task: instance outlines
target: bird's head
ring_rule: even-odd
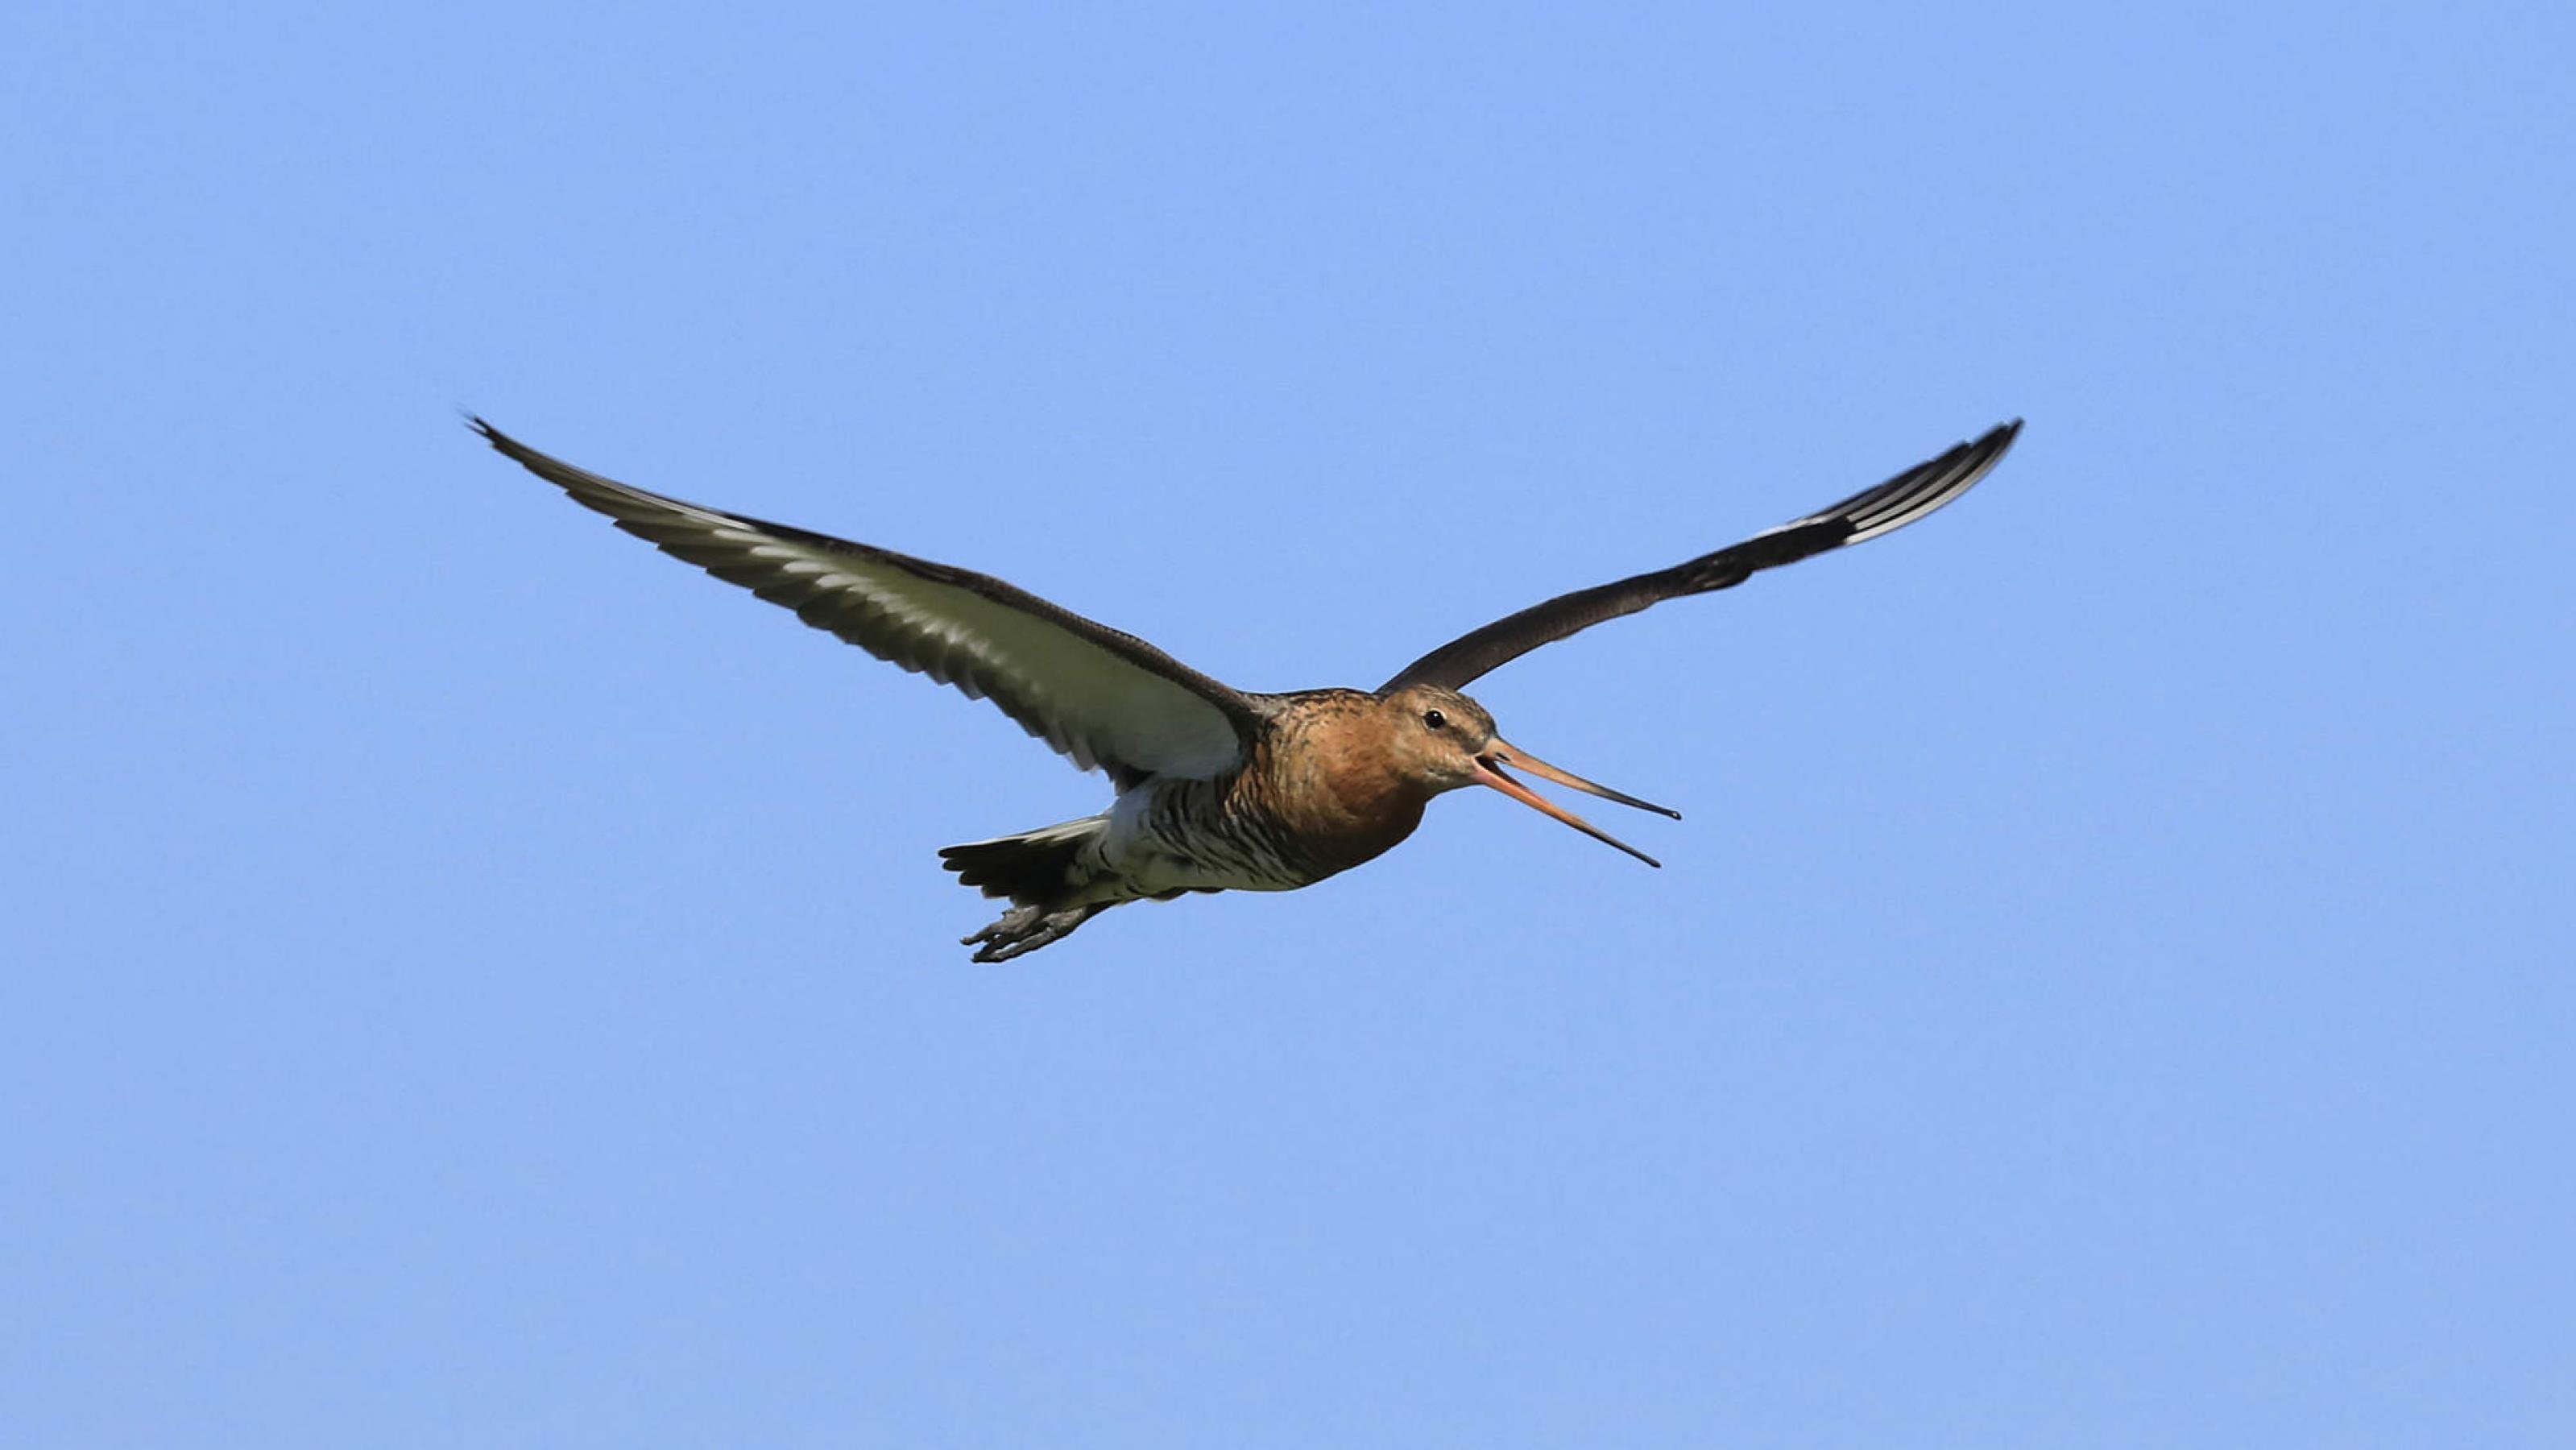
[[[1679,813],[1616,791],[1548,764],[1499,738],[1492,716],[1477,702],[1457,691],[1434,685],[1415,684],[1379,696],[1378,707],[1387,713],[1397,769],[1439,792],[1475,785],[1490,787],[1655,867],[1660,863],[1529,789],[1505,772],[1508,767],[1629,806],[1679,819]]]

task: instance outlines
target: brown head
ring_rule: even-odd
[[[1453,690],[1433,685],[1411,685],[1376,698],[1377,708],[1385,714],[1390,747],[1398,771],[1436,793],[1473,785],[1490,787],[1656,867],[1659,862],[1531,791],[1505,771],[1518,770],[1619,803],[1679,819],[1679,813],[1594,783],[1541,761],[1498,737],[1492,716],[1474,700]]]

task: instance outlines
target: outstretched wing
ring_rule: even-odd
[[[1084,769],[1106,767],[1121,788],[1148,773],[1204,779],[1236,767],[1263,718],[1259,705],[1245,695],[1187,667],[1142,640],[1086,619],[999,579],[808,531],[714,510],[631,487],[539,453],[474,417],[471,424],[497,450],[664,551],[796,612],[804,621],[891,662],[990,701]]]
[[[1882,535],[1926,516],[1961,495],[1995,466],[2018,434],[2022,424],[2018,419],[1831,507],[1674,567],[1559,596],[1474,630],[1416,660],[1380,688],[1384,692],[1419,683],[1456,689],[1533,649],[1612,618],[1637,612],[1664,600],[1730,587],[1760,571]]]

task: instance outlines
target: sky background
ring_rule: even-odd
[[[12,1446],[2547,1445],[2576,1442],[2576,649],[2576,429],[2576,20],[2566,6],[284,6],[19,3],[0,12],[0,618],[0,1438]],[[1656,873],[1485,791],[1441,800],[1410,844],[1315,890],[1125,908],[1006,968],[972,967],[955,940],[991,913],[938,869],[934,848],[1098,810],[1106,792],[1005,722],[623,538],[479,445],[457,410],[636,484],[999,573],[1250,689],[1373,683],[1433,643],[1548,594],[1693,555],[1833,500],[2014,415],[2029,431],[1975,494],[1904,534],[1597,630],[1479,682],[1512,739],[1687,816],[1595,815],[1668,863]]]

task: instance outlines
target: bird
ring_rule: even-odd
[[[1234,890],[1275,891],[1303,888],[1374,859],[1412,835],[1433,796],[1471,786],[1488,787],[1654,867],[1661,863],[1524,785],[1515,772],[1678,821],[1679,813],[1565,771],[1508,742],[1465,686],[1535,648],[1667,600],[1734,587],[1756,573],[1891,533],[1955,501],[1997,465],[2021,431],[2017,418],[1828,507],[1670,567],[1559,595],[1473,630],[1413,660],[1375,689],[1332,688],[1266,693],[1234,689],[1147,643],[989,575],[646,491],[552,458],[469,413],[468,425],[496,450],[624,530],[878,657],[989,702],[1084,770],[1104,770],[1115,795],[1103,813],[939,850],[959,883],[1008,902],[998,919],[961,939],[976,962],[1004,962],[1059,941],[1103,911],[1128,902]]]

